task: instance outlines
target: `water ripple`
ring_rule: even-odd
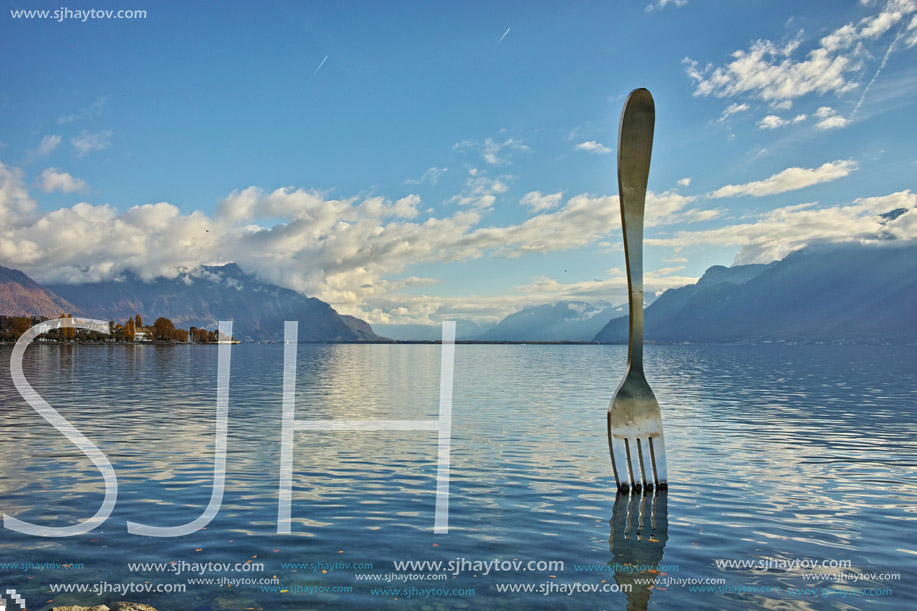
[[[830,581],[804,581],[804,571],[717,569],[714,559],[851,559],[847,573],[913,573],[917,559],[910,541],[917,514],[917,396],[913,387],[914,348],[818,346],[649,346],[646,370],[664,413],[672,486],[657,517],[666,521],[662,549],[647,550],[633,540],[615,537],[615,520],[632,508],[615,497],[605,438],[605,410],[624,366],[624,348],[616,346],[456,346],[449,536],[433,537],[437,449],[434,432],[296,433],[291,535],[276,535],[282,371],[282,345],[245,345],[233,347],[226,490],[221,511],[207,529],[184,538],[156,540],[126,534],[127,519],[163,526],[181,524],[196,518],[209,501],[213,476],[216,350],[206,346],[38,346],[28,351],[26,370],[35,389],[106,453],[118,473],[120,486],[117,510],[99,532],[67,539],[38,540],[6,531],[0,542],[3,560],[86,563],[74,581],[136,581],[124,563],[178,560],[227,561],[258,554],[287,585],[354,584],[353,594],[294,598],[251,589],[195,589],[182,604],[196,611],[253,608],[280,610],[333,607],[403,608],[405,602],[376,598],[349,573],[333,576],[281,569],[281,561],[371,561],[381,571],[391,571],[393,559],[512,558],[565,561],[567,569],[555,577],[561,583],[612,581],[612,573],[577,573],[572,566],[659,554],[655,562],[679,566],[669,577],[723,577],[730,586],[839,588]],[[296,418],[437,418],[440,350],[435,346],[300,346]],[[56,526],[86,518],[99,505],[103,489],[96,467],[24,403],[0,371],[0,497],[4,514]],[[892,583],[856,582],[855,587],[893,587],[893,597],[805,599],[782,593],[726,592],[694,593],[674,584],[625,594],[509,597],[496,593],[493,583],[541,583],[549,577],[514,574],[503,577],[460,575],[448,587],[476,587],[475,598],[428,600],[417,608],[637,608],[898,609],[917,598],[917,586],[906,579]],[[164,609],[176,608],[168,595],[152,595],[150,602]],[[47,583],[37,583],[29,594],[40,600]],[[0,347],[0,363],[9,358],[9,347]]]

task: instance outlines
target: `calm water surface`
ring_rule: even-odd
[[[914,383],[917,347],[782,346],[648,346],[646,372],[663,409],[672,488],[656,498],[616,498],[607,449],[604,412],[624,368],[624,346],[456,345],[449,535],[433,535],[438,441],[434,432],[300,432],[296,434],[291,535],[276,535],[283,360],[281,344],[233,346],[226,492],[220,512],[206,529],[182,538],[156,539],[127,534],[126,520],[167,527],[186,523],[199,516],[211,496],[217,356],[214,346],[35,346],[27,351],[25,371],[36,390],[105,452],[119,476],[119,503],[99,530],[71,538],[37,538],[0,529],[0,586],[24,593],[30,610],[66,604],[88,605],[125,599],[152,603],[160,610],[296,610],[329,608],[760,609],[903,609],[917,603],[917,388]],[[432,345],[300,345],[296,405],[298,419],[435,419],[438,415],[440,348]],[[27,405],[12,386],[8,365],[11,348],[0,346],[0,511],[31,522],[61,527],[92,516],[102,502],[102,478],[92,463]],[[443,580],[367,581],[356,575],[429,574],[430,570],[394,571],[394,560],[456,560],[563,561],[563,569],[490,571],[470,568]],[[128,567],[128,562],[246,563],[264,563],[264,572],[173,573]],[[51,584],[185,584],[183,593],[54,593]],[[256,584],[227,586],[188,583],[188,578],[274,578],[287,593],[271,592]],[[474,595],[375,593],[373,589],[474,590]],[[577,582],[588,587],[632,586],[631,592],[557,592]],[[716,560],[771,562],[770,568],[718,568]],[[850,560],[850,568],[814,569],[786,564]],[[309,567],[311,562],[366,564],[366,569]],[[27,568],[7,563],[72,564],[71,568]],[[532,593],[498,593],[505,584],[535,588]],[[718,584],[684,583],[710,579],[724,580]]]

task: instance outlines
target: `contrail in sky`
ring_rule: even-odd
[[[316,76],[321,69],[328,58],[328,56],[325,56],[316,69],[311,77],[310,76],[309,83]]]
[[[306,81],[306,85],[307,85],[312,82],[312,79],[314,79],[316,74],[318,74],[318,71],[322,69],[322,66],[324,66],[326,61],[328,61],[328,57],[326,54],[325,59],[322,60],[322,61],[315,70],[316,71],[312,73],[312,76],[310,76],[308,81]]]
[[[864,89],[859,100],[850,115],[850,119],[853,119],[859,110],[863,103],[867,94],[879,75],[885,67],[896,44],[902,36],[904,32],[903,28],[898,33],[889,46],[879,66],[874,75]]]
[[[507,29],[500,38],[496,44],[499,45],[507,35],[510,31],[511,28],[508,27]]]

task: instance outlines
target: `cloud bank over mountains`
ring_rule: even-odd
[[[402,275],[416,264],[461,262],[484,257],[509,259],[537,253],[566,251],[604,242],[621,230],[617,195],[527,193],[519,204],[529,210],[528,218],[517,224],[489,225],[486,209],[458,204],[442,217],[433,216],[415,193],[394,200],[378,196],[334,198],[317,191],[289,187],[267,190],[252,186],[226,195],[212,216],[197,211],[188,213],[167,202],[142,204],[120,211],[110,204],[81,203],[41,213],[19,169],[0,165],[0,259],[5,265],[24,270],[43,282],[92,282],[114,278],[128,270],[146,279],[175,276],[200,266],[233,262],[271,283],[325,300],[343,312],[362,315],[374,322],[428,322],[432,316],[459,315],[465,317],[500,316],[526,305],[573,298],[624,298],[626,283],[622,270],[610,269],[606,278],[569,283],[542,276],[511,289],[506,296],[436,297],[422,294],[423,287],[438,283],[436,278]],[[714,228],[689,229],[684,226],[721,217],[725,210],[704,205],[730,197],[759,197],[796,190],[845,177],[857,168],[853,161],[838,160],[813,169],[789,168],[761,181],[725,186],[706,195],[683,195],[675,189],[648,195],[647,227],[664,228],[646,244],[679,250],[694,245],[739,246],[738,263],[768,262],[813,242],[917,238],[917,197],[910,190],[826,207],[813,202],[783,207]],[[678,274],[682,266],[647,271],[648,291],[664,290],[695,280]],[[73,190],[81,186],[71,175],[50,168],[44,174],[43,189]],[[471,183],[476,197],[499,196],[499,188]],[[664,227],[678,224],[681,229],[666,237]],[[881,216],[893,210],[904,210],[894,218]]]

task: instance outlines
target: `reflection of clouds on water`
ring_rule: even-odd
[[[184,523],[207,505],[212,484],[216,386],[216,348],[209,346],[38,346],[27,354],[26,370],[37,391],[108,455],[119,474],[119,508],[134,507],[130,520],[154,510],[156,524]],[[315,502],[324,502],[319,511],[333,511],[336,503],[342,507],[336,519],[354,519],[361,506],[366,520],[401,518],[426,525],[435,488],[436,434],[429,432],[393,432],[297,432],[294,453],[294,512],[307,532],[331,522],[314,519]],[[439,346],[365,346],[301,345],[297,381],[297,419],[429,419],[438,416],[440,350]],[[231,369],[227,485],[222,514],[248,515],[252,525],[272,525],[276,515],[276,496],[263,494],[265,481],[276,481],[281,428],[282,354],[279,345],[242,347],[259,362],[256,368],[246,367],[244,357]],[[79,519],[103,488],[98,470],[68,441],[12,393],[3,395],[3,406],[11,412],[3,426],[19,435],[19,446],[0,445],[0,461],[8,467],[0,480],[8,511],[47,508],[44,518],[63,521]],[[405,495],[417,497],[418,507],[405,509]],[[89,358],[73,358],[76,351]]]
[[[904,351],[896,364],[883,367],[880,379],[875,364],[883,361],[883,347],[775,346],[722,346],[712,349],[686,345],[677,359],[674,351],[660,350],[654,384],[677,455],[672,461],[673,481],[691,481],[697,485],[684,490],[692,503],[704,503],[711,512],[722,513],[723,528],[739,532],[766,548],[770,541],[792,540],[844,550],[856,549],[865,522],[884,517],[902,520],[901,508],[916,503],[917,462],[913,461],[914,420],[904,415],[914,408],[914,400],[905,396],[913,354]],[[712,499],[704,491],[714,485],[718,492]]]
[[[294,433],[291,520],[293,534],[310,535],[332,523],[315,517],[316,513],[332,516],[335,522],[348,521],[363,522],[366,529],[377,530],[388,522],[428,528],[432,515],[438,436],[432,431],[304,431]],[[298,349],[295,420],[411,420],[434,421],[438,416],[441,347],[433,345],[405,346],[381,345],[300,345]],[[268,418],[273,428],[270,442],[278,453],[281,427],[278,409]],[[259,410],[252,408],[238,411],[241,422],[257,426]],[[271,455],[270,469],[276,474],[279,464]],[[260,477],[254,464],[246,477]],[[276,514],[276,510],[264,504],[264,511]],[[258,506],[258,499],[247,499],[250,508],[253,501]]]
[[[135,501],[159,504],[188,507],[198,504],[197,490],[191,489],[179,499],[169,498],[168,479],[179,478],[194,488],[204,485],[207,496],[212,482],[215,391],[215,361],[212,379],[204,379],[208,369],[187,347],[54,345],[29,347],[23,361],[28,380],[40,395],[101,449],[113,464],[119,476],[119,504]],[[83,519],[97,509],[104,488],[100,472],[70,441],[37,415],[14,389],[5,385],[1,400],[6,417],[3,425],[16,443],[0,445],[0,461],[4,466],[4,510],[10,513],[18,503],[34,523],[65,523]],[[15,465],[13,480],[7,465]],[[9,380],[9,370],[0,375]]]
[[[627,611],[646,611],[664,553],[664,549],[668,538],[668,495],[666,490],[648,494],[617,494],[610,523],[609,547],[613,557],[609,565],[613,569],[615,582],[620,586],[631,586],[627,595]]]
[[[26,353],[28,379],[43,396],[107,454],[119,475],[119,505],[100,531],[69,539],[41,539],[4,531],[0,537],[0,560],[86,561],[78,582],[146,580],[123,567],[124,553],[140,563],[184,558],[234,562],[257,553],[273,564],[311,560],[375,561],[380,572],[392,569],[391,559],[554,559],[605,566],[610,556],[648,553],[655,542],[621,537],[640,515],[653,516],[652,497],[620,498],[610,525],[609,491],[614,487],[605,434],[605,410],[626,358],[624,346],[456,346],[449,536],[434,538],[436,435],[430,432],[296,432],[291,536],[276,536],[284,346],[244,344],[232,348],[226,491],[221,511],[205,531],[168,541],[127,535],[125,520],[168,526],[194,520],[208,503],[212,482],[217,360],[216,346],[35,346]],[[856,573],[887,573],[913,564],[912,528],[917,504],[917,432],[914,427],[913,347],[775,346],[648,346],[646,368],[665,417],[672,487],[667,493],[669,531],[662,563],[681,567],[672,577],[725,577],[730,585],[833,587],[831,582],[803,582],[800,571],[716,570],[712,558],[851,558]],[[375,346],[300,344],[296,419],[361,418],[434,419],[438,412],[439,346],[420,345]],[[9,347],[0,345],[0,510],[34,522],[63,525],[91,516],[101,503],[103,487],[98,469],[22,400],[9,382]],[[487,608],[624,608],[625,594],[505,598],[480,576],[455,585],[479,589],[466,603]],[[658,583],[647,595],[651,608],[801,608],[805,601],[748,594],[703,595]],[[896,596],[859,602],[891,611],[917,596],[917,585],[904,579],[895,583],[858,582],[859,587],[894,587]],[[202,589],[189,593],[198,606],[235,592]],[[269,609],[283,608],[281,600],[247,590],[238,593]],[[379,601],[355,592],[339,602],[372,609]],[[315,584],[317,576],[303,572],[285,575],[292,583]],[[151,597],[152,606],[171,608],[175,600]],[[503,581],[521,583],[528,579],[514,574]]]

